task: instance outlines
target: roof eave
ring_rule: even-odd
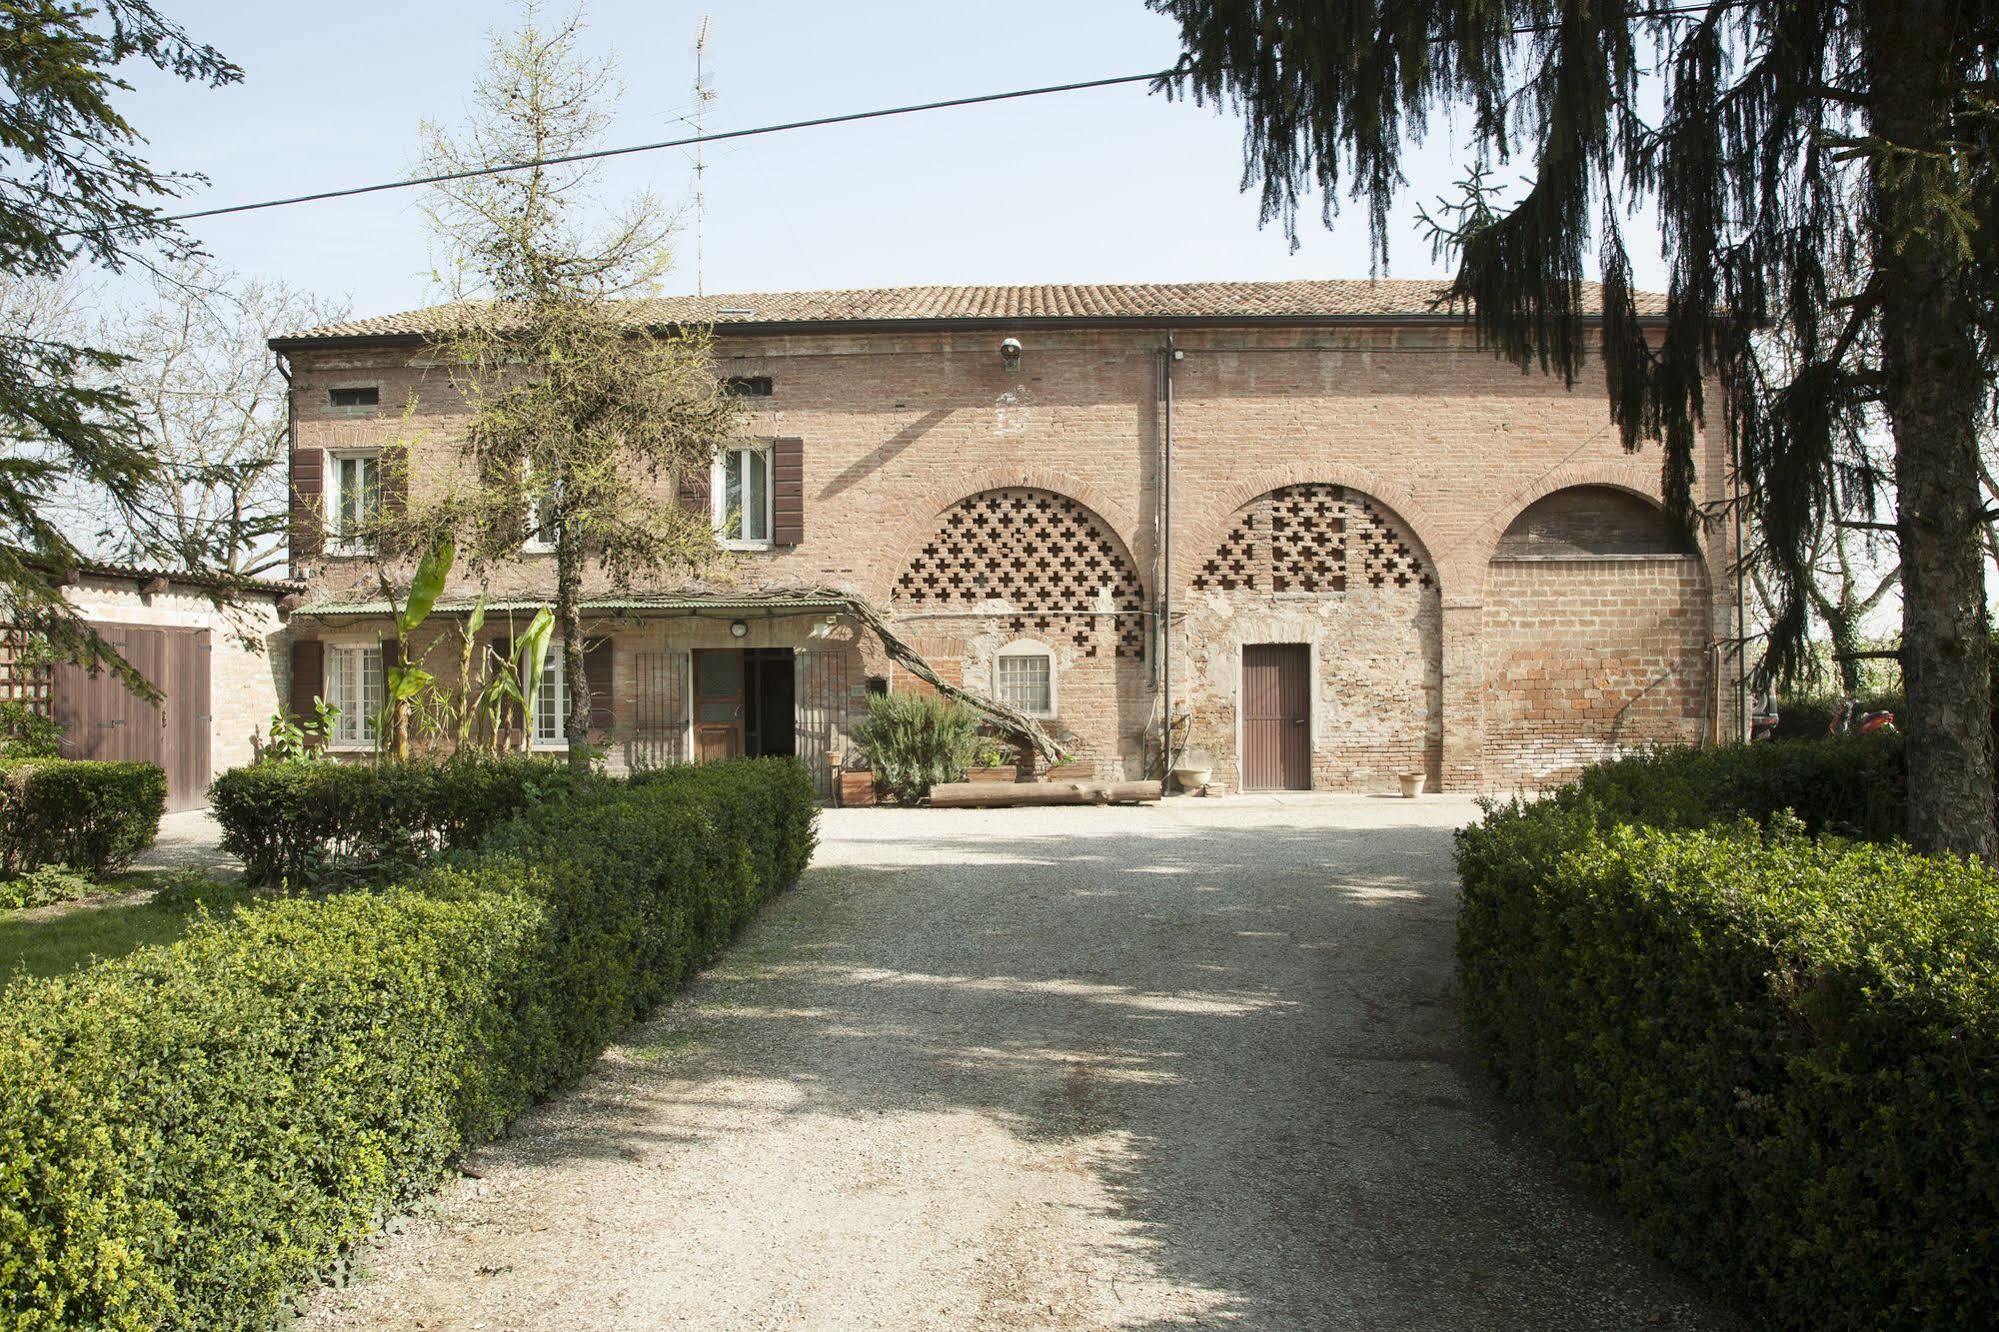
[[[1075,329],[1101,328],[1175,330],[1196,328],[1448,327],[1469,324],[1470,315],[1446,312],[1405,312],[1401,313],[1245,315],[1241,314],[1036,316],[960,316],[925,318],[741,321],[704,325],[669,323],[633,326],[653,333],[671,333],[697,327],[717,338],[792,336],[819,334]],[[420,346],[437,340],[433,333],[398,332],[275,337],[268,340],[269,348],[280,353],[362,346]],[[1664,315],[1648,314],[1637,317],[1642,326],[1664,325]]]

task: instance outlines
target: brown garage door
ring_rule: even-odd
[[[108,671],[93,676],[80,667],[61,665],[54,670],[52,692],[55,718],[66,727],[62,753],[69,758],[153,762],[166,770],[170,811],[202,806],[210,779],[211,649],[209,631],[120,625],[97,625],[108,641],[165,696],[161,703],[149,703],[129,691]]]
[[[1258,644],[1243,647],[1242,692],[1243,788],[1251,790],[1301,790],[1310,788],[1309,648],[1301,644]]]

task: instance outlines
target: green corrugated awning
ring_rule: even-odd
[[[846,610],[849,602],[827,598],[776,598],[656,596],[634,596],[584,599],[579,608],[586,613],[638,611],[667,611],[685,614],[757,612],[791,614]],[[292,615],[319,618],[393,615],[393,609],[385,599],[362,602],[321,602],[299,606]],[[488,601],[486,613],[534,612],[553,604],[548,599]],[[464,614],[471,611],[477,603],[466,601],[438,601],[431,614]]]

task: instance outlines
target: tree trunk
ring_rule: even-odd
[[[568,710],[564,728],[569,768],[578,774],[589,771],[590,758],[587,734],[591,711],[590,689],[585,670],[580,608],[583,555],[560,515],[555,522],[558,530],[557,549],[556,633],[560,636],[564,674],[568,695]]]
[[[1950,41],[1938,39],[1957,19],[1940,0],[1883,3],[1867,11],[1866,56],[1872,99],[1870,129],[1900,153],[1892,162],[1877,151],[1871,162],[1876,258],[1883,294],[1881,317],[1885,404],[1894,438],[1904,612],[1902,662],[1907,693],[1908,838],[1917,850],[1994,857],[1994,775],[1980,527],[1982,509],[1977,434],[1982,391],[1961,258],[1932,200],[1949,181],[1951,94]]]

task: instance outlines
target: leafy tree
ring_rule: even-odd
[[[408,535],[384,548],[413,553],[444,531],[460,534],[460,550],[474,569],[521,568],[528,540],[547,550],[569,702],[566,732],[572,766],[586,766],[590,696],[581,608],[584,574],[595,563],[622,587],[640,573],[699,563],[714,550],[709,526],[671,502],[673,478],[708,468],[717,448],[736,431],[741,409],[718,387],[705,338],[689,332],[635,334],[616,298],[649,293],[664,270],[671,217],[653,196],[643,193],[612,213],[590,216],[596,172],[585,163],[454,180],[434,188],[428,214],[453,260],[454,295],[454,321],[437,348],[472,411],[462,439],[477,485],[410,513]],[[545,26],[530,5],[517,32],[494,36],[469,125],[457,134],[426,125],[426,172],[457,172],[505,163],[546,161],[587,149],[607,123],[616,96],[610,67],[580,57],[581,14]]]
[[[213,49],[195,43],[145,0],[99,0],[90,6],[50,0],[13,0],[0,12],[0,277],[19,282],[54,278],[78,260],[115,268],[150,248],[185,253],[189,247],[156,204],[192,178],[157,172],[137,154],[139,135],[114,104],[131,86],[116,72],[127,60],[143,60],[182,80],[216,87],[240,79],[240,71]],[[53,519],[53,499],[74,484],[98,488],[114,506],[135,502],[155,463],[139,440],[131,397],[104,379],[120,358],[101,348],[11,325],[0,329],[0,607],[0,618],[44,638],[63,657],[111,666],[134,688],[150,697],[154,689],[66,605],[60,593],[62,573],[79,555]]]
[[[1768,662],[1785,675],[1803,662],[1813,548],[1841,497],[1826,479],[1873,409],[1887,424],[1903,593],[1902,663],[1908,688],[1909,837],[1918,848],[1994,855],[1992,734],[1988,714],[1978,429],[1995,408],[1994,337],[1999,331],[1999,171],[1999,7],[1987,0],[1711,0],[1624,0],[1612,5],[1442,0],[1147,0],[1179,23],[1192,95],[1238,106],[1246,117],[1246,181],[1261,181],[1264,220],[1280,219],[1295,237],[1300,192],[1318,187],[1329,224],[1344,189],[1367,202],[1376,254],[1381,257],[1403,149],[1438,114],[1461,112],[1477,144],[1478,170],[1436,234],[1482,339],[1524,367],[1537,363],[1574,381],[1597,348],[1584,316],[1582,281],[1593,257],[1605,283],[1598,336],[1613,414],[1628,448],[1659,440],[1668,508],[1689,525],[1696,431],[1709,415],[1727,414],[1779,602]],[[1639,325],[1620,217],[1639,205],[1659,210],[1670,272],[1664,333]],[[1509,201],[1489,187],[1488,168],[1531,158],[1526,190]],[[1785,346],[1781,374],[1756,353],[1771,338]],[[1718,376],[1725,401],[1709,403],[1709,374]]]

